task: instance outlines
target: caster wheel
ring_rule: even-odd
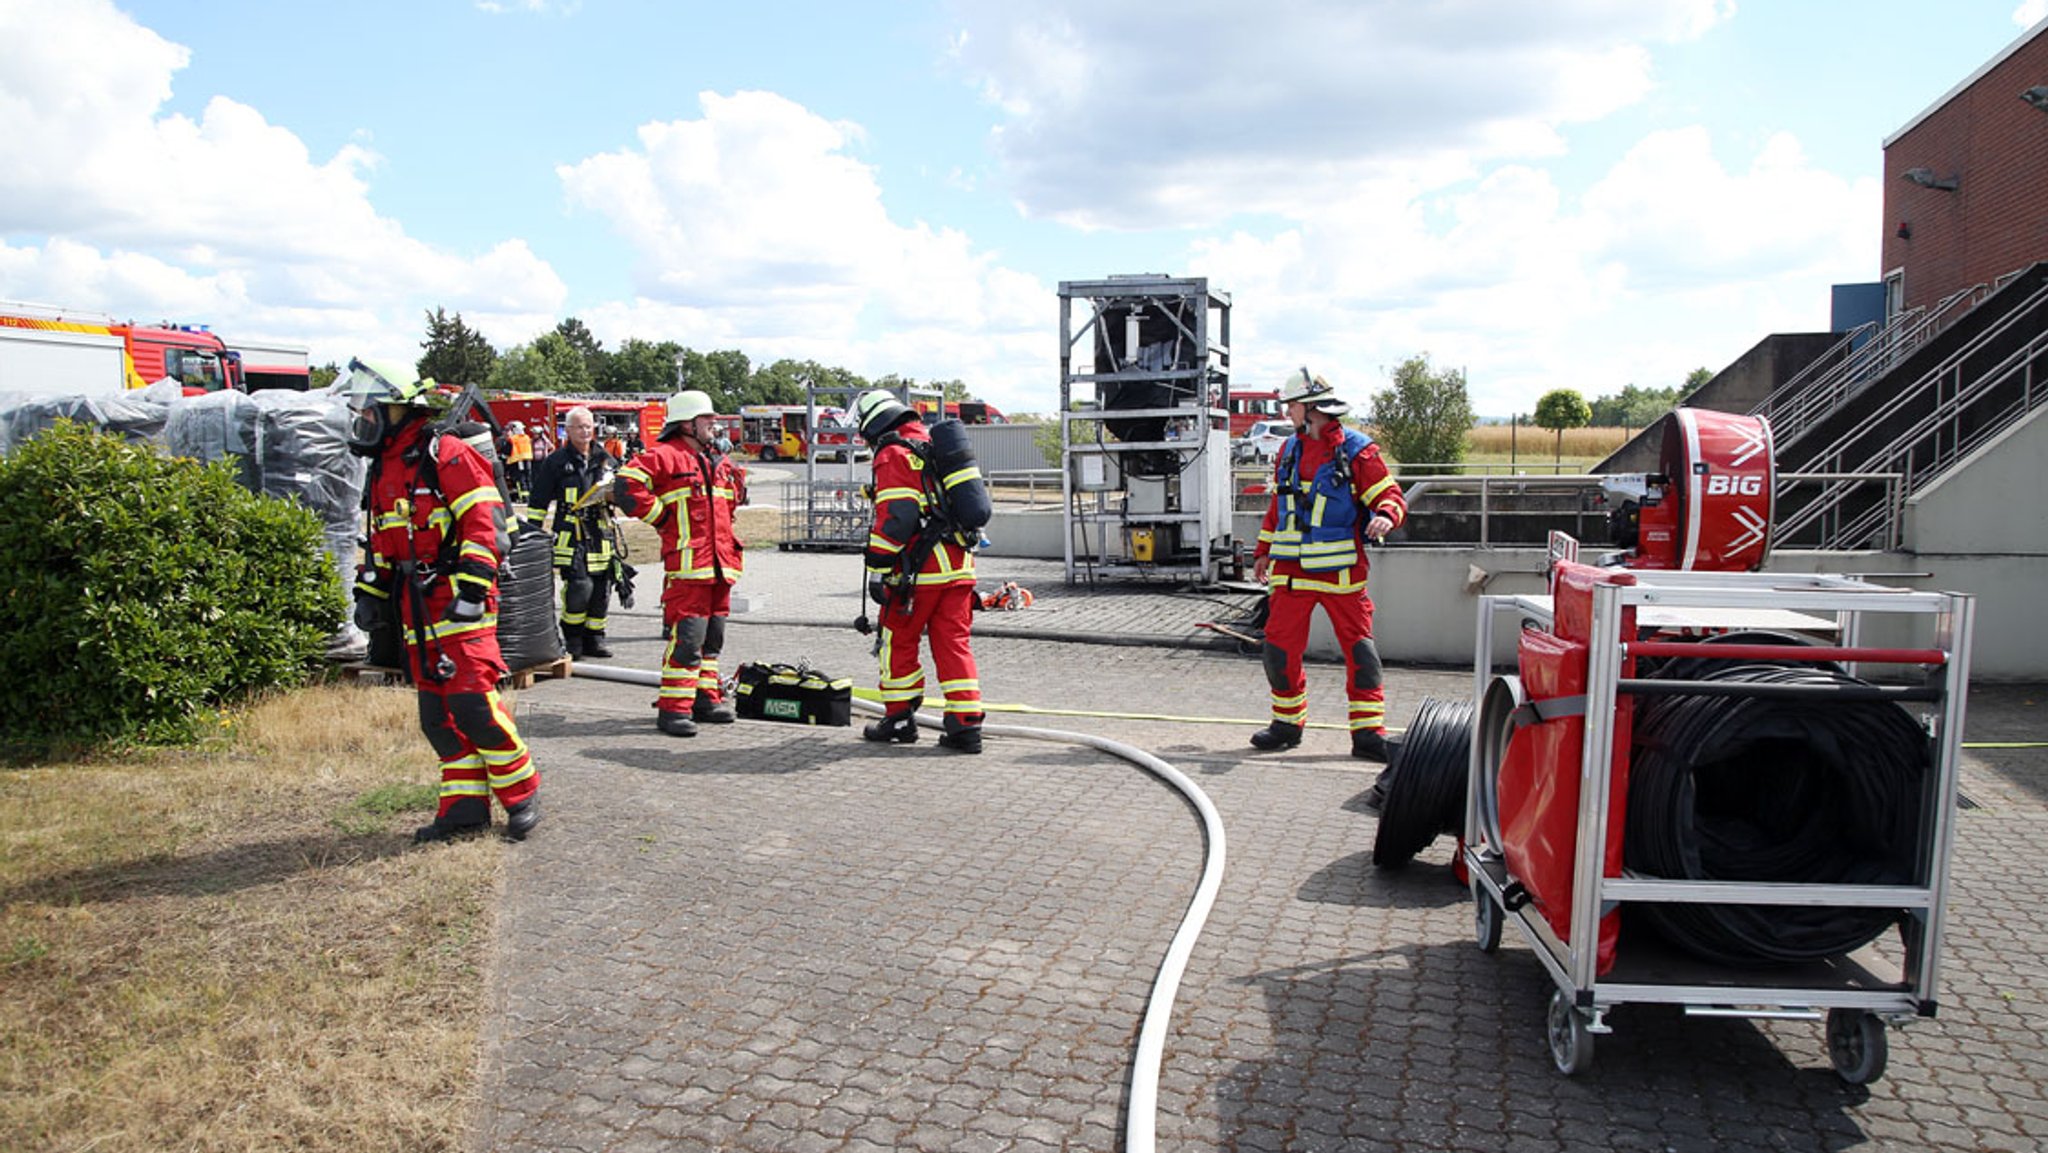
[[[1567,1076],[1576,1076],[1591,1067],[1593,1053],[1593,1037],[1584,1018],[1575,1008],[1570,997],[1562,990],[1554,990],[1549,1003],[1546,1019],[1547,1038],[1553,1062],[1558,1071]]]
[[[1825,1030],[1826,1042],[1835,1073],[1846,1083],[1853,1085],[1869,1084],[1881,1078],[1886,1068],[1888,1056],[1888,1041],[1884,1021],[1868,1011],[1837,1008],[1829,1010]]]
[[[1498,951],[1502,938],[1504,912],[1482,885],[1475,881],[1472,886],[1475,938],[1479,949],[1486,954]]]

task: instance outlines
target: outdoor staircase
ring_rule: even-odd
[[[1907,313],[1876,332],[1848,335],[1844,354],[1815,362],[1829,366],[1805,380],[1795,377],[1751,411],[1772,421],[1778,473],[1773,547],[1833,549],[1898,548],[1905,500],[2048,398],[2048,263],[2041,262],[2008,278],[1988,293],[1982,285],[1956,294],[1926,312]]]

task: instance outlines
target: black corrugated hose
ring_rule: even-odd
[[[1400,869],[1442,833],[1459,834],[1463,828],[1473,723],[1472,702],[1425,698],[1386,770],[1376,784],[1382,798],[1373,851],[1373,863],[1381,869]]]
[[[1895,703],[1677,696],[1639,701],[1630,768],[1624,857],[1630,873],[1663,878],[1813,884],[1911,884],[1926,777],[1931,765],[1931,739],[1911,714]],[[1873,940],[1899,919],[1898,911],[1878,908],[1646,904],[1628,905],[1630,924],[1649,924],[1690,954],[1731,966],[1802,962],[1845,954]],[[1658,671],[1674,679],[1819,686],[1865,685],[1834,665],[1701,661]]]

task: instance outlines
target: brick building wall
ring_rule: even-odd
[[[1956,291],[1981,283],[1991,286],[2001,276],[2048,257],[2048,114],[2020,97],[2027,89],[2048,84],[2048,21],[2027,32],[2001,55],[1884,143],[1884,193],[1885,206],[1881,275],[1902,274],[1902,309],[1935,304]],[[1937,179],[1957,179],[1953,192],[1907,182],[1903,173],[1916,168],[1929,168]]]

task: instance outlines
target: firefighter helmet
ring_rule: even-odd
[[[409,421],[409,417],[393,420],[387,410],[387,406],[423,409],[444,406],[446,402],[430,378],[424,378],[401,362],[355,359],[350,362],[349,374],[341,384],[351,410],[348,438],[350,451],[363,456],[374,456],[385,441]]]
[[[1341,416],[1350,411],[1350,405],[1339,398],[1330,383],[1304,366],[1289,374],[1281,385],[1280,400],[1283,404],[1300,403],[1331,416]]]
[[[905,405],[892,393],[885,389],[874,389],[862,393],[855,399],[854,408],[855,422],[861,436],[872,446],[881,436],[916,417],[916,413]]]
[[[714,405],[707,393],[699,390],[687,390],[676,393],[666,401],[664,425],[691,421],[698,417],[714,414]]]

